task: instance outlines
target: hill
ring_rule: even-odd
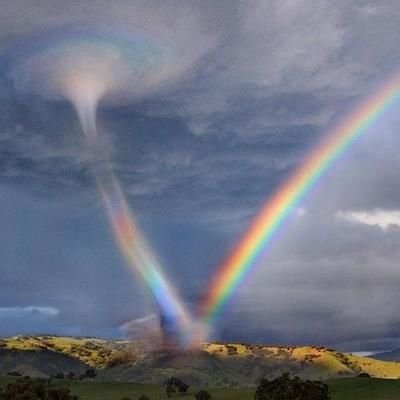
[[[26,336],[18,336],[0,340],[0,373],[4,374],[10,371],[18,371],[35,376],[49,376],[61,372],[65,374],[71,371],[78,375],[89,366],[97,369],[98,375],[97,379],[105,381],[126,381],[156,384],[162,383],[167,377],[176,376],[195,386],[225,387],[239,387],[254,386],[261,377],[273,378],[287,371],[306,379],[329,379],[359,376],[363,371],[376,378],[400,378],[400,364],[371,359],[316,346],[302,347],[252,345],[246,344],[204,343],[200,350],[187,352],[153,351],[143,342],[135,341],[45,336],[30,337]]]
[[[370,356],[369,357],[374,359],[386,361],[399,362],[400,360],[400,349],[395,349],[390,351],[374,354]]]
[[[75,358],[70,357],[66,355],[45,349],[38,351],[27,350],[25,351],[0,349],[0,375],[5,375],[10,372],[18,372],[23,375],[28,375],[38,377],[44,377],[56,375],[58,373],[66,374],[71,371],[73,371],[78,375],[84,373],[88,366]]]

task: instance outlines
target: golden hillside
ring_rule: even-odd
[[[339,352],[324,347],[308,346],[297,347],[293,346],[269,346],[246,344],[204,343],[200,350],[182,353],[162,351],[152,351],[144,343],[137,341],[45,336],[17,336],[0,340],[0,373],[6,373],[3,360],[8,360],[8,367],[18,371],[21,366],[16,358],[17,354],[29,354],[33,363],[23,360],[24,366],[32,375],[42,375],[49,374],[34,362],[35,356],[42,353],[49,355],[53,354],[64,358],[58,359],[52,369],[67,373],[73,366],[65,361],[72,359],[84,366],[90,366],[98,369],[98,379],[106,379],[156,383],[162,382],[168,376],[179,376],[194,384],[205,383],[218,386],[252,386],[262,377],[274,377],[286,371],[304,378],[313,379],[324,379],[357,376],[363,372],[375,377],[395,379],[400,378],[400,364],[395,362],[386,362]]]

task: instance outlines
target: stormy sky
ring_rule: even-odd
[[[124,327],[147,321],[154,312],[139,281],[129,272],[112,235],[97,194],[77,117],[70,103],[46,81],[65,36],[86,30],[110,37],[150,37],[142,46],[157,46],[161,56],[154,61],[157,79],[145,72],[138,78],[126,77],[114,95],[99,104],[98,119],[111,162],[144,233],[185,302],[194,310],[216,269],[244,233],[253,216],[323,136],[392,75],[399,67],[400,5],[397,1],[260,0],[236,1],[116,1],[3,0],[0,19],[0,334],[47,333],[120,337],[126,334]],[[397,102],[341,157],[288,221],[267,257],[263,257],[230,302],[212,334],[215,339],[270,343],[323,344],[351,350],[385,349],[400,345],[398,302],[400,244],[400,164]],[[94,62],[105,63],[109,53]]]

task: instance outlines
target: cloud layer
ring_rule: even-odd
[[[29,304],[47,304],[60,310],[53,325],[61,331],[113,334],[127,321],[147,315],[149,308],[140,291],[127,276],[98,207],[90,167],[94,160],[83,147],[79,125],[71,108],[43,78],[53,74],[54,65],[73,62],[73,68],[98,64],[98,51],[80,53],[73,31],[85,32],[85,37],[112,32],[106,59],[118,83],[100,105],[98,116],[106,149],[146,232],[189,303],[196,302],[207,284],[209,276],[243,232],[264,201],[297,166],[322,135],[398,68],[400,5],[394,1],[299,1],[197,2],[159,1],[86,1],[70,4],[57,0],[5,1],[0,18],[0,179],[3,196],[2,218],[10,222],[0,228],[2,263],[6,286],[16,285],[19,291],[5,289],[0,306],[11,307]],[[395,343],[400,331],[393,306],[396,302],[398,230],[379,228],[397,224],[400,207],[398,139],[396,110],[389,112],[344,156],[302,206],[306,211],[292,219],[273,252],[260,263],[235,300],[215,336],[240,340],[337,343],[380,344]],[[132,60],[119,40],[146,37],[144,49],[160,49],[161,57],[154,62],[155,68],[132,80]],[[68,51],[60,56],[56,51],[67,43]],[[75,286],[77,270],[85,284]],[[27,243],[25,254],[16,243]],[[41,283],[49,279],[52,284],[46,288]],[[13,279],[12,271],[18,271],[19,280]],[[47,244],[35,238],[43,234]],[[71,228],[71,214],[77,228]],[[99,286],[108,298],[99,295]],[[139,80],[148,77],[151,84]],[[55,218],[58,224],[47,222]]]

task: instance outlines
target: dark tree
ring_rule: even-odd
[[[188,391],[189,387],[190,386],[185,383],[181,381],[180,381],[178,385],[177,383],[177,388],[180,393],[186,393]]]
[[[97,373],[95,369],[93,368],[89,368],[87,369],[85,374],[87,378],[95,378],[97,375]]]
[[[65,387],[58,388],[51,386],[51,381],[43,379],[32,379],[28,377],[18,379],[15,383],[11,383],[7,385],[4,391],[0,392],[0,399],[3,400],[77,400],[77,396],[72,396],[69,389]]]
[[[197,400],[209,400],[213,397],[208,392],[204,390],[201,390],[194,395],[194,396],[196,399]]]
[[[166,385],[165,388],[166,394],[168,398],[170,398],[172,394],[176,392],[176,390],[174,386],[170,385]]]
[[[75,379],[75,373],[71,371],[71,372],[68,373],[67,378],[67,379],[71,380]]]
[[[189,387],[186,383],[179,379],[180,378],[171,377],[164,382],[164,386],[166,391],[167,396],[169,397],[174,393],[178,391],[180,393],[185,393],[188,391]]]
[[[20,372],[16,371],[10,371],[9,373],[8,371],[6,375],[10,376],[14,376],[21,377],[22,375]]]
[[[282,374],[282,376],[270,381],[267,379],[262,379],[256,390],[255,396],[255,400],[283,400],[281,399],[290,400],[328,400],[330,399],[328,386],[320,381],[310,381],[308,380],[304,381],[297,377],[291,379],[288,373]]]

